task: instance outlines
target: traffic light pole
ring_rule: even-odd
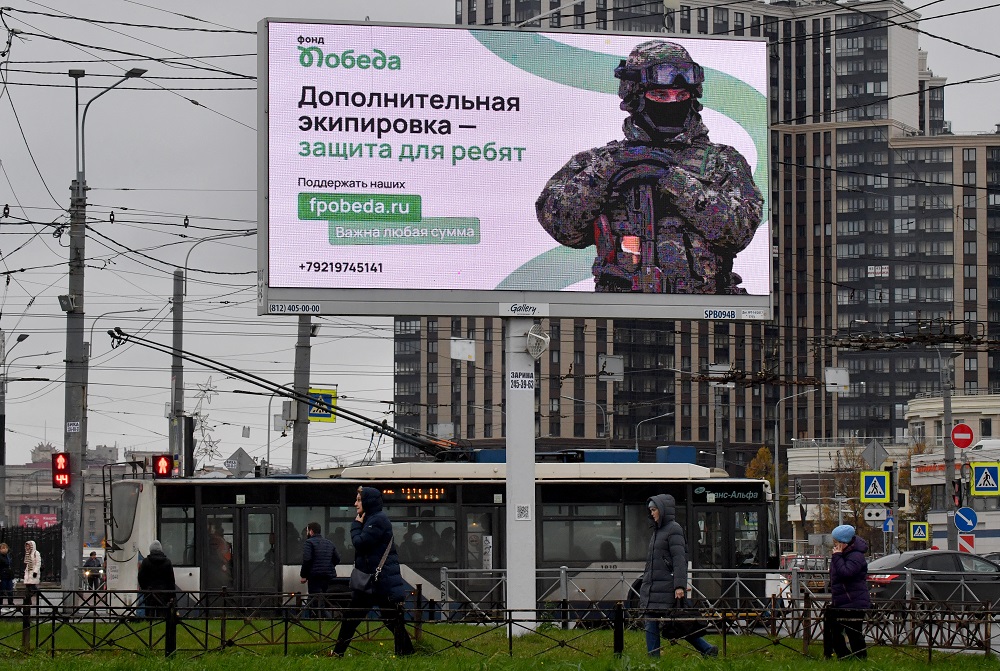
[[[947,549],[953,551],[957,550],[958,538],[958,531],[955,525],[955,518],[958,506],[953,491],[949,496],[949,489],[954,489],[955,475],[955,446],[951,436],[953,424],[951,396],[951,378],[949,370],[952,358],[948,358],[948,366],[945,366],[940,348],[936,348],[938,355],[942,389],[943,409],[943,426],[942,435],[944,451],[946,507]],[[960,353],[952,353],[953,357]]]

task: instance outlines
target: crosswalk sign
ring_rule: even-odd
[[[862,471],[861,475],[860,498],[861,502],[866,503],[890,503],[889,471]]]
[[[337,389],[325,389],[309,388],[309,396],[315,402],[310,404],[308,412],[308,418],[310,422],[318,421],[323,422],[336,422],[336,417],[335,410],[337,403]]]
[[[912,541],[930,541],[929,527],[928,522],[909,522],[909,539]]]
[[[975,462],[970,464],[971,468],[972,478],[970,484],[970,491],[973,496],[995,496],[1000,494],[1000,463],[992,462]]]

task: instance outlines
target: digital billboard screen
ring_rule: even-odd
[[[755,39],[681,39],[674,36],[332,23],[265,18],[259,25],[259,314],[503,315],[690,318],[763,320],[771,317],[771,240],[768,218],[767,44]]]

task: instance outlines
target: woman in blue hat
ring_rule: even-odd
[[[863,633],[864,611],[872,607],[867,582],[868,567],[865,553],[868,549],[867,543],[855,534],[855,527],[848,525],[840,525],[833,530],[832,535],[834,543],[830,567],[831,602],[824,615],[824,657],[831,658],[834,652],[840,660],[847,658],[863,659],[867,657],[865,638]]]

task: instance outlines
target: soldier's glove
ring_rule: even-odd
[[[700,212],[706,209],[708,199],[704,183],[690,173],[678,167],[674,167],[669,173],[665,175],[658,181],[658,185],[662,192],[672,197],[675,203],[681,208],[693,212]]]
[[[613,163],[618,169],[609,177],[609,184],[612,189],[622,190],[635,182],[656,183],[675,168],[667,153],[646,147],[621,147],[614,152]]]

